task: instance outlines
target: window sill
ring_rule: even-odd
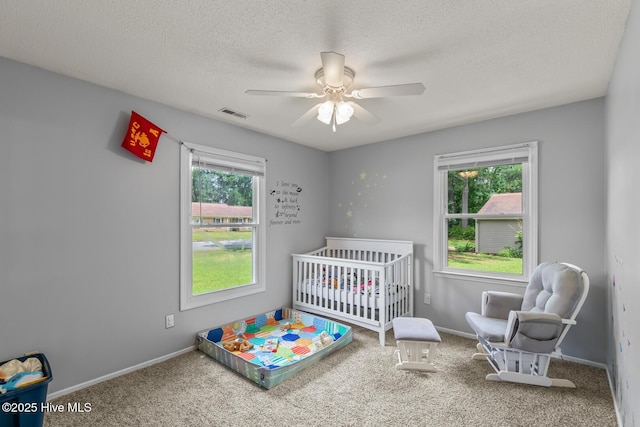
[[[528,280],[523,277],[519,276],[512,277],[500,276],[484,275],[480,272],[468,272],[444,270],[433,271],[434,276],[452,279],[464,280],[468,281],[479,282],[486,284],[499,285],[503,285],[524,288],[528,284]]]
[[[220,291],[211,292],[197,295],[187,294],[181,296],[180,305],[180,311],[183,311],[204,306],[223,302],[244,297],[263,292],[267,289],[264,285],[253,284]]]

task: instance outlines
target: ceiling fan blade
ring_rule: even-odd
[[[315,98],[320,98],[326,95],[322,94],[310,93],[305,92],[283,91],[254,90],[248,90],[244,92],[249,95],[270,96],[281,96],[292,97]]]
[[[347,102],[353,107],[354,111],[354,115],[357,119],[361,120],[366,123],[371,124],[379,123],[380,119],[358,104],[352,101]]]
[[[425,89],[424,85],[421,83],[414,83],[408,84],[386,86],[360,89],[352,91],[351,96],[357,99],[374,98],[382,97],[401,96],[421,95]]]
[[[345,56],[334,52],[322,52],[321,57],[324,75],[325,83],[332,87],[341,87],[343,83]]]
[[[316,116],[317,116],[317,111],[321,104],[317,104],[310,109],[303,115],[291,124],[292,127],[296,127],[301,126],[303,125]]]

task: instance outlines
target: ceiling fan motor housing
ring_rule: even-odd
[[[351,68],[344,66],[343,82],[342,86],[338,87],[333,87],[327,84],[324,77],[325,76],[323,68],[318,69],[315,74],[316,83],[321,87],[322,87],[326,94],[328,88],[336,92],[345,92],[348,87],[352,84],[355,76],[355,72]]]

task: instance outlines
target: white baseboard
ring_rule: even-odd
[[[623,424],[616,398],[614,386],[613,381],[610,370],[609,370],[607,366],[607,377],[614,406],[614,408],[616,415],[617,423],[618,427],[623,427]]]
[[[598,368],[607,371],[607,367],[606,364],[576,357],[564,355],[564,353],[560,358],[560,359],[569,361],[581,364]]]
[[[60,397],[65,395],[100,383],[135,371],[147,367],[170,359],[194,350],[196,346],[193,346],[156,358],[122,370],[73,386],[52,393],[48,393],[47,397],[47,401]]]
[[[454,335],[460,336],[471,339],[476,339],[476,335],[475,334],[467,333],[459,331],[441,327],[437,326],[435,326],[438,331],[440,331]]]

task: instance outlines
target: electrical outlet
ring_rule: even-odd
[[[424,295],[424,304],[430,304],[430,294],[426,293]]]
[[[174,322],[174,314],[170,314],[166,316],[165,322],[165,326],[167,329],[170,328],[174,327],[175,323]]]

